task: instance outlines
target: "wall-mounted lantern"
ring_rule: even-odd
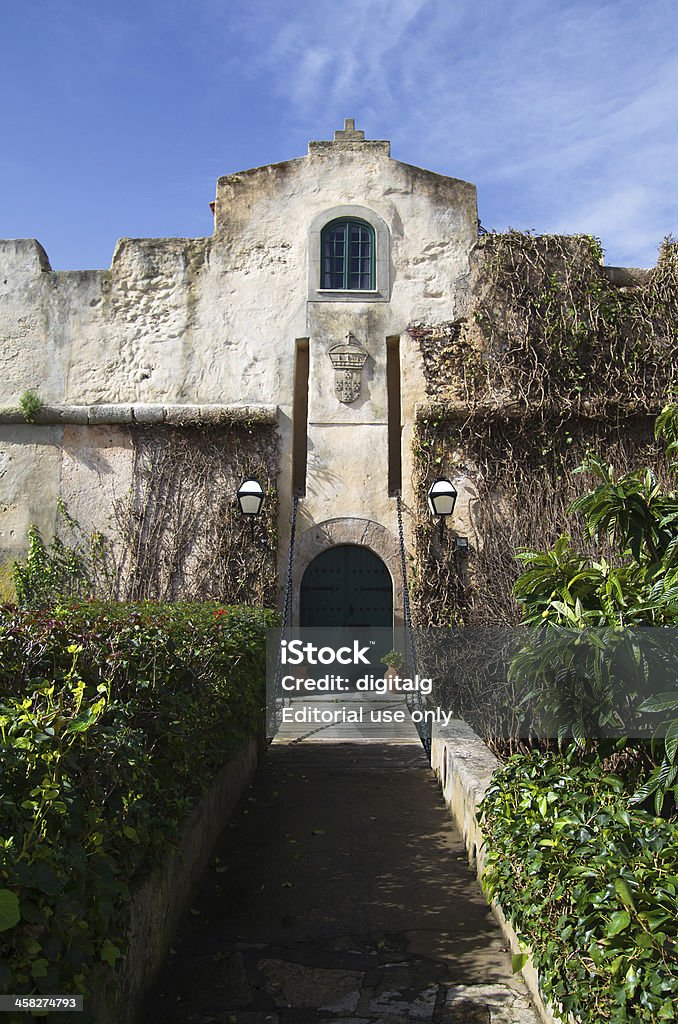
[[[457,491],[451,482],[445,478],[437,478],[429,488],[427,496],[430,512],[439,519],[439,538],[442,544],[444,537],[444,519],[453,513],[457,497]]]
[[[237,498],[241,512],[245,516],[249,519],[252,542],[255,538],[254,531],[254,520],[260,514],[264,500],[264,492],[260,483],[256,478],[250,477],[243,481],[237,491]]]

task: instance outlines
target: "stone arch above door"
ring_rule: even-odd
[[[299,607],[301,582],[306,569],[316,556],[332,547],[347,544],[365,546],[381,558],[388,569],[393,583],[394,627],[403,627],[403,597],[402,574],[398,540],[388,529],[370,520],[354,518],[338,518],[314,525],[301,534],[296,543],[292,579],[292,624],[299,624]]]

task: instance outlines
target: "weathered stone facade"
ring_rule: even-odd
[[[469,256],[478,236],[475,186],[393,160],[388,141],[366,141],[349,121],[331,142],[310,142],[308,156],[219,178],[214,204],[214,235],[199,239],[121,239],[109,270],[52,272],[45,250],[34,240],[0,241],[0,563],[8,564],[25,549],[27,525],[35,522],[47,537],[53,531],[59,495],[86,529],[105,529],[112,502],[131,486],[130,424],[200,422],[276,412],[280,444],[278,479],[280,577],[284,574],[292,497],[293,415],[298,344],[308,345],[307,460],[304,497],[299,506],[299,553],[307,558],[344,538],[379,536],[379,554],[394,575],[399,556],[395,498],[388,484],[387,339],[398,340],[403,505],[413,509],[411,444],[417,405],[428,397],[422,352],[408,330],[412,324],[457,322],[469,314]],[[368,224],[376,242],[374,288],[356,291],[321,288],[321,232],[328,223],[345,216]],[[454,528],[463,535],[471,532],[467,509],[474,490],[462,478]],[[25,390],[36,392],[45,404],[35,423],[26,423],[17,406]],[[342,362],[346,341],[362,354],[355,369]],[[402,588],[395,579],[395,616],[401,615]],[[295,565],[296,586],[306,566]]]
[[[214,235],[208,239],[123,239],[117,245],[110,270],[53,273],[44,250],[33,239],[0,242],[0,336],[2,340],[0,492],[0,559],[6,563],[24,550],[28,523],[37,523],[47,537],[53,529],[57,495],[73,508],[84,526],[104,528],[111,501],[129,486],[130,460],[126,422],[170,420],[180,406],[255,407],[277,405],[281,450],[279,473],[281,563],[290,519],[292,416],[296,340],[309,338],[308,455],[306,494],[300,505],[300,533],[328,522],[367,521],[387,531],[396,554],[395,502],[387,486],[386,338],[400,337],[405,503],[409,476],[407,452],[414,407],[424,394],[419,356],[405,329],[415,320],[436,321],[458,317],[465,309],[469,251],[476,238],[477,215],[474,186],[392,160],[388,142],[365,141],[350,125],[330,142],[311,142],[308,156],[218,179]],[[377,242],[376,288],[362,294],[319,289],[320,232],[325,224],[339,216],[357,216],[373,226]],[[360,376],[360,394],[350,402],[338,400],[330,351],[350,334],[367,354]],[[35,424],[26,424],[14,411],[26,389],[36,392],[47,407]]]

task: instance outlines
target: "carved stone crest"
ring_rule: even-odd
[[[344,343],[337,344],[328,351],[335,371],[335,383],[334,390],[337,397],[342,403],[351,403],[359,397],[361,388],[361,371],[367,359],[368,353],[353,335],[349,332]]]

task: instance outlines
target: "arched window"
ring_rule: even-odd
[[[331,303],[354,302],[390,302],[390,230],[383,218],[373,210],[356,204],[350,204],[326,209],[317,213],[309,226],[308,241],[308,296],[310,301]]]
[[[354,219],[341,218],[332,221],[323,228],[321,238],[321,275],[320,288],[334,290],[375,290],[375,236],[373,227],[365,221]]]

